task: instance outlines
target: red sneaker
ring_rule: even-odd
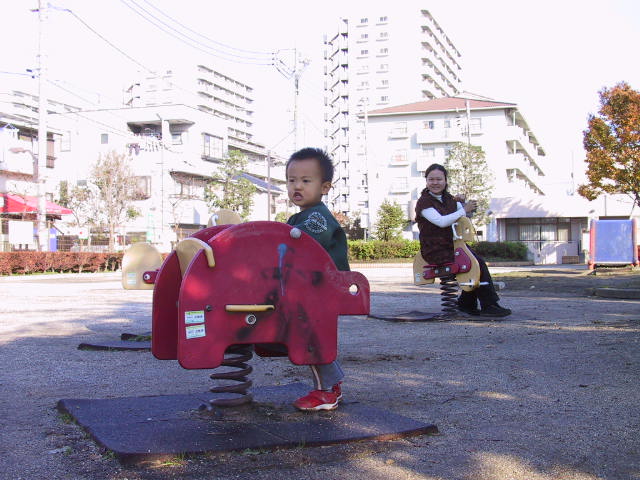
[[[342,397],[340,384],[336,384],[331,391],[313,390],[307,395],[296,400],[293,404],[297,409],[304,411],[332,410],[338,407],[338,404]]]
[[[342,396],[341,387],[342,381],[340,381],[332,387],[332,392],[336,394],[337,395],[337,399],[338,401],[342,400]]]

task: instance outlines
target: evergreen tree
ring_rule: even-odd
[[[386,241],[395,239],[399,237],[402,231],[402,229],[407,223],[407,218],[400,205],[396,201],[392,204],[385,198],[378,211],[378,220],[376,224],[374,234],[376,239]]]

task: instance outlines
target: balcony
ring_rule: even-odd
[[[506,126],[505,133],[505,137],[508,143],[514,141],[518,143],[521,149],[525,151],[529,156],[535,160],[540,156],[537,144],[533,143],[530,138],[522,128],[516,125]]]
[[[544,176],[540,170],[533,165],[532,165],[531,161],[527,155],[520,153],[513,153],[507,155],[507,169],[517,169],[533,183],[540,177]]]
[[[411,190],[409,184],[408,179],[404,178],[394,179],[389,188],[389,193],[409,193]]]
[[[410,164],[409,158],[407,153],[399,153],[392,155],[392,156],[390,160],[390,166],[406,166]]]
[[[419,144],[442,143],[450,143],[464,141],[465,139],[459,129],[449,128],[445,128],[441,129],[425,129],[421,130],[416,133],[416,142]]]
[[[398,127],[391,129],[388,136],[390,139],[407,138],[410,136],[410,135],[406,126],[404,128],[402,127]]]

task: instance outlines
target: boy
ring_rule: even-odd
[[[300,208],[300,212],[290,217],[287,223],[298,228],[313,237],[329,253],[338,270],[349,271],[346,234],[323,202],[321,197],[328,193],[331,187],[334,169],[331,159],[323,150],[315,148],[304,148],[292,154],[286,165],[287,188],[289,200]],[[300,410],[307,411],[329,410],[336,409],[342,397],[341,385],[344,375],[339,363],[335,361],[330,364],[322,365],[310,365],[314,379],[315,390],[294,402],[294,406]]]

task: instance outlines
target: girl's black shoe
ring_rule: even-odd
[[[479,313],[480,316],[503,317],[509,316],[512,312],[510,309],[502,307],[497,304],[489,305],[481,309]]]

